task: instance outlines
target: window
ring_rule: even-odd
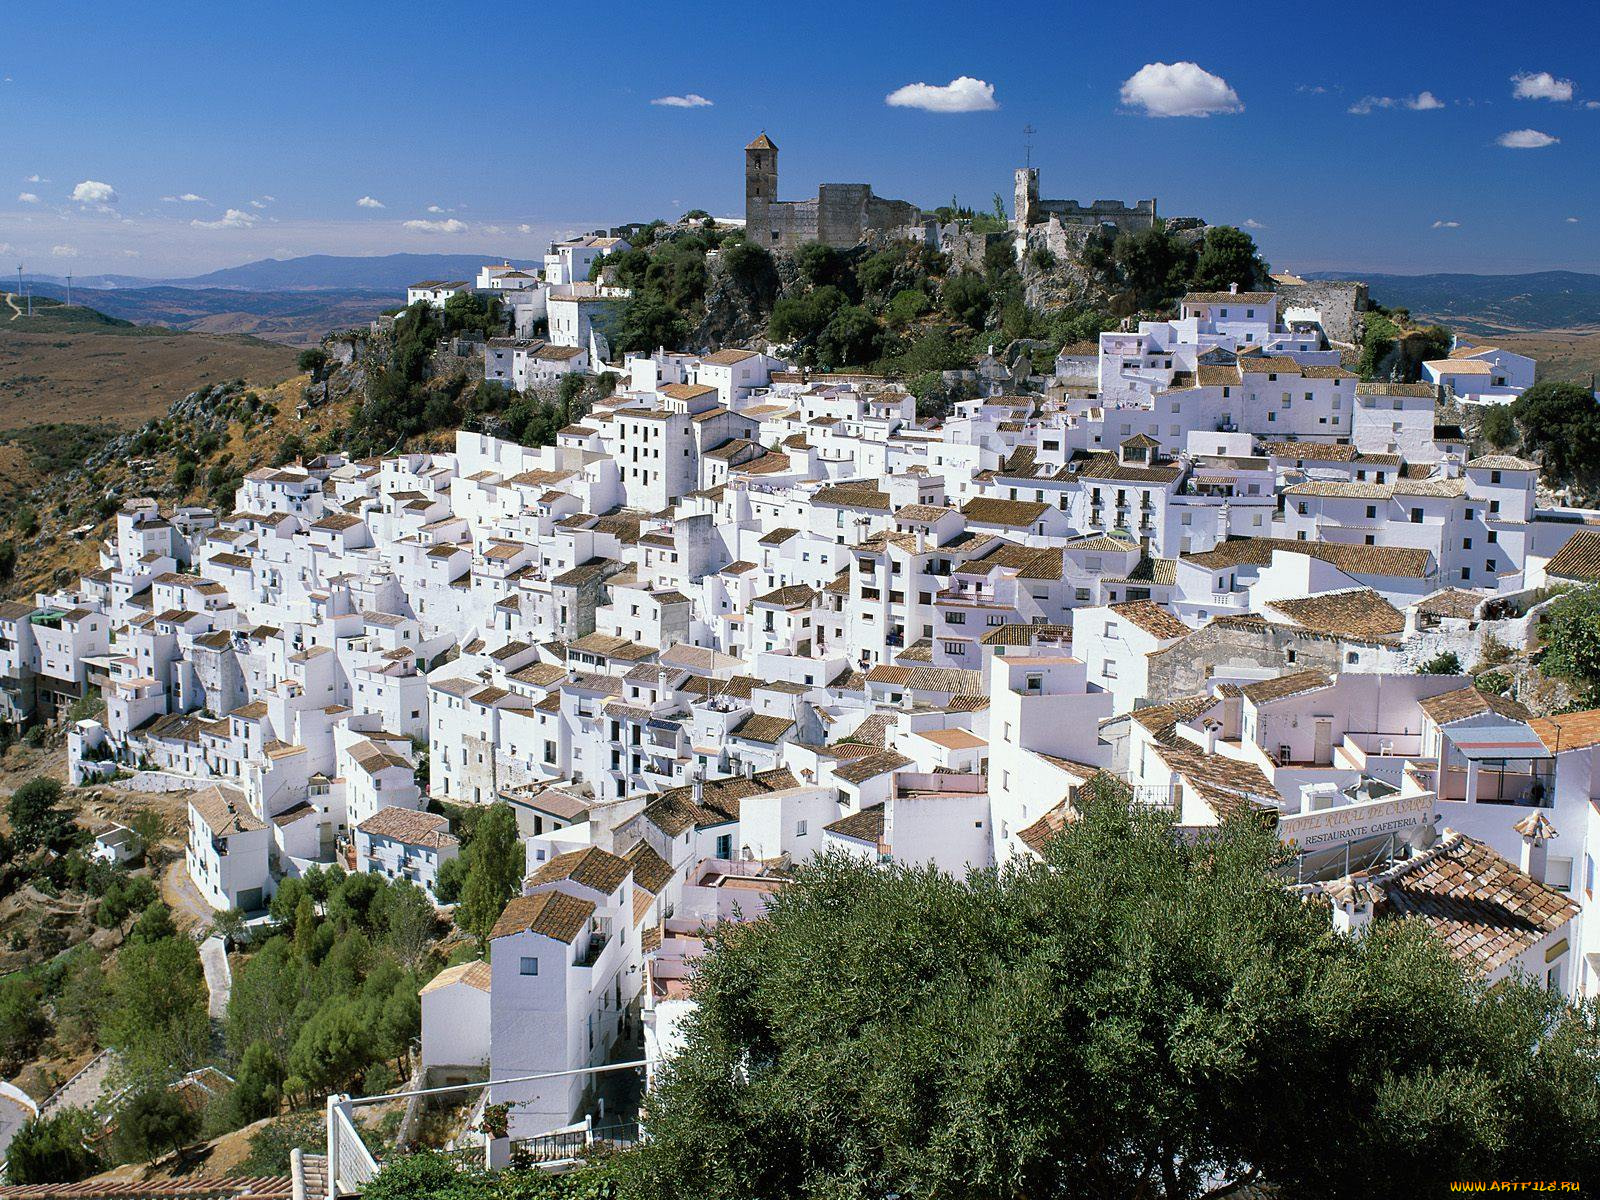
[[[1346,662],[1351,665],[1359,663],[1360,657],[1359,653],[1355,651],[1349,651],[1346,656]]]
[[[1498,470],[1492,470],[1490,473],[1490,480],[1491,484],[1499,484],[1502,480],[1502,472]]]
[[[805,820],[798,820],[795,826],[795,837],[803,837],[807,836],[808,828],[808,822]]]
[[[959,625],[966,623],[966,614],[963,612],[951,612],[946,614],[946,620],[948,624]]]
[[[1377,509],[1375,505],[1367,505],[1365,514],[1367,519],[1375,519],[1377,515]]]
[[[1570,892],[1572,888],[1574,863],[1572,858],[1551,856],[1547,859],[1546,884],[1557,891]]]
[[[1423,517],[1423,509],[1419,507],[1415,507],[1410,510],[1410,523],[1422,523]]]
[[[953,656],[965,656],[967,651],[965,643],[948,641],[943,643],[943,647],[945,652]]]
[[[1103,669],[1102,674],[1105,679],[1117,679],[1117,670],[1115,661],[1111,659],[1105,659],[1103,662]]]
[[[537,957],[529,957],[525,956],[520,958],[519,973],[524,976],[537,976],[539,973],[539,963]]]
[[[715,856],[720,859],[727,860],[731,858],[731,834],[723,834],[716,837],[715,850]]]

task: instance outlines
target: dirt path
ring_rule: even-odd
[[[12,314],[9,320],[14,321],[23,315],[23,310],[18,304],[15,295],[11,293],[4,293],[5,299],[12,311]]]
[[[190,932],[209,926],[216,913],[202,896],[189,877],[184,858],[179,857],[167,866],[161,880],[161,896],[172,911],[175,922],[181,931]]]

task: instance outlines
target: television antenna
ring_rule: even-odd
[[[1033,145],[1033,135],[1037,132],[1034,126],[1029,123],[1024,126],[1022,131],[1025,137],[1025,167],[1031,168],[1031,156]]]

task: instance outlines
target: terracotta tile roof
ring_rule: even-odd
[[[615,892],[627,878],[631,869],[627,860],[598,847],[592,846],[559,855],[545,863],[527,880],[531,884],[536,885],[562,881],[570,881],[605,895]]]
[[[759,351],[734,348],[727,348],[703,357],[700,361],[705,364],[720,365],[734,365],[759,355]]]
[[[570,945],[577,938],[597,908],[592,902],[576,898],[557,891],[551,891],[532,896],[516,896],[509,900],[491,931],[490,940],[526,932],[534,932]]]
[[[842,837],[870,843],[875,846],[881,842],[885,826],[885,811],[883,805],[878,804],[847,815],[824,826],[824,831]]]
[[[1419,700],[1419,708],[1438,725],[1446,725],[1472,717],[1492,713],[1514,721],[1528,721],[1530,716],[1525,708],[1513,700],[1481,692],[1475,687],[1469,687]]]
[[[1528,722],[1548,750],[1554,753],[1591,747],[1600,743],[1600,709],[1596,709],[1535,719]]]
[[[1312,461],[1335,462],[1351,462],[1359,455],[1358,449],[1353,445],[1290,440],[1266,443],[1261,451],[1269,457]],[[1429,388],[1430,396],[1433,389]]]
[[[788,609],[810,607],[816,600],[818,593],[807,584],[794,584],[779,588],[763,596],[756,597],[751,603],[758,604],[767,604]]]
[[[1420,612],[1436,616],[1469,620],[1475,618],[1478,607],[1489,597],[1484,593],[1457,588],[1445,588],[1418,601],[1414,607]]]
[[[864,756],[834,768],[834,778],[847,783],[858,784],[910,764],[912,760],[892,750],[883,750],[876,753]]]
[[[1050,506],[1041,502],[1012,500],[990,497],[978,497],[967,502],[960,511],[970,523],[995,525],[1018,529],[1030,528]]]
[[[659,894],[671,879],[673,872],[669,864],[644,841],[640,841],[623,856],[631,869],[636,887],[653,895]]]
[[[1216,698],[1206,693],[1172,700],[1135,709],[1130,715],[1131,719],[1150,732],[1157,741],[1172,742],[1176,737],[1176,727],[1199,717],[1217,704]]]
[[[1546,574],[1561,579],[1585,582],[1600,582],[1600,530],[1584,528],[1577,531],[1547,564]]]
[[[1147,600],[1138,600],[1109,605],[1110,610],[1152,636],[1165,640],[1185,637],[1191,632],[1190,628],[1175,616],[1153,601]]]
[[[238,833],[266,829],[265,824],[251,811],[243,793],[230,789],[212,785],[195,792],[189,797],[189,801],[214,836],[225,837]]]
[[[490,964],[482,960],[475,960],[445,968],[420,989],[419,994],[426,994],[441,988],[458,983],[463,983],[484,992],[490,991],[492,972]]]
[[[1240,565],[1266,566],[1270,564],[1273,551],[1280,550],[1309,556],[1328,563],[1347,573],[1410,578],[1426,578],[1431,557],[1429,550],[1410,547],[1357,545],[1342,543],[1306,541],[1282,538],[1230,538],[1209,550],[1184,556],[1182,560],[1213,570]]]
[[[831,485],[819,489],[811,496],[811,503],[880,511],[889,511],[891,504],[888,493],[862,486]]]
[[[1279,794],[1261,770],[1253,764],[1215,754],[1207,754],[1186,745],[1158,745],[1154,751],[1170,769],[1193,787],[1221,821],[1250,810],[1277,812],[1274,801],[1280,799]]]
[[[1245,685],[1242,689],[1244,697],[1257,704],[1273,701],[1332,686],[1333,680],[1327,673],[1317,670],[1307,670]]]
[[[795,720],[772,716],[753,714],[744,719],[739,725],[729,731],[730,736],[769,745],[776,744],[795,727]]]
[[[676,836],[692,827],[700,828],[729,823],[738,819],[741,799],[799,786],[798,782],[786,767],[755,774],[749,778],[738,776],[703,782],[700,804],[695,804],[693,784],[665,790],[645,807],[644,816],[669,836]]]
[[[0,1200],[290,1200],[295,1195],[291,1177],[227,1177],[186,1176],[134,1180],[126,1179],[92,1180],[63,1184],[46,1183],[0,1186]]]
[[[1539,469],[1538,464],[1516,456],[1504,454],[1488,454],[1470,460],[1465,464],[1468,469],[1479,469],[1521,471],[1533,472]]]
[[[445,817],[423,811],[386,805],[357,826],[358,830],[371,836],[382,836],[411,845],[441,848],[457,846],[459,841],[449,831],[449,823]]]
[[[1060,833],[1071,823],[1077,819],[1077,813],[1069,799],[1063,799],[1060,803],[1048,810],[1034,822],[1017,832],[1017,837],[1026,846],[1037,854],[1041,854],[1049,840]]]
[[[1577,914],[1577,906],[1565,895],[1531,878],[1483,843],[1454,830],[1445,830],[1439,842],[1427,851],[1372,878],[1372,884],[1384,897],[1378,913],[1422,919],[1441,939],[1450,953],[1471,970],[1484,975],[1499,969],[1555,931]]]
[[[1272,602],[1268,606],[1294,623],[1313,632],[1357,638],[1388,638],[1404,632],[1406,618],[1391,604],[1371,589],[1352,589]]]

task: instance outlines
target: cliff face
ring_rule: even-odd
[[[707,263],[709,275],[703,314],[690,334],[690,345],[701,350],[714,350],[729,346],[749,346],[763,343],[773,306],[778,300],[803,290],[803,284],[792,255],[780,252],[772,255],[772,270],[757,273],[754,278],[738,278],[728,269],[721,255],[710,256]]]

